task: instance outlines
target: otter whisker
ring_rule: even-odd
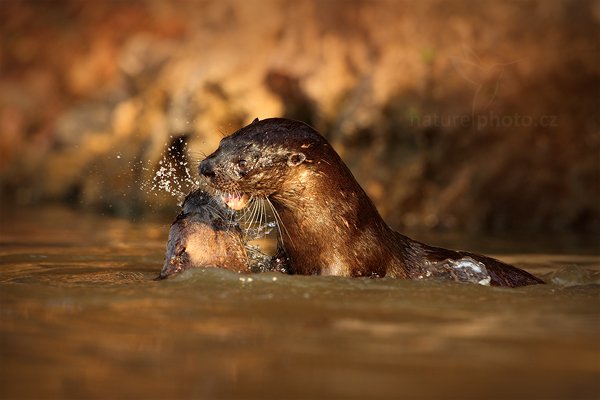
[[[260,217],[260,224],[261,230],[263,230],[266,232],[267,217],[265,209],[264,201],[260,200],[260,207],[261,205],[260,212],[261,212]]]
[[[260,228],[261,220],[262,220],[261,215],[261,203],[259,199],[257,198],[255,202],[256,206],[255,207],[255,213],[253,222],[254,222],[256,226],[256,230]]]
[[[250,219],[253,209],[253,204],[252,197],[247,207],[244,208],[242,212],[241,210],[241,216],[240,216],[244,221],[244,223],[248,223],[246,222]]]
[[[256,198],[254,198],[253,205],[253,209],[247,230],[247,234],[250,236],[256,236],[259,230],[260,226],[260,201]]]
[[[249,205],[246,207],[246,211],[244,213],[242,217],[244,235],[245,235],[246,238],[248,235],[248,230],[252,220],[252,216],[254,211],[254,202],[251,200]]]
[[[254,210],[253,206],[254,204],[253,199],[254,201],[254,196],[251,195],[247,206],[242,210],[245,210],[241,212],[241,218],[248,219],[248,216],[251,216]],[[240,196],[241,198],[242,194],[237,193],[236,196]]]
[[[246,236],[253,239],[257,239],[266,235],[270,232],[269,228],[269,217],[266,208],[265,200],[264,198],[251,195],[250,197],[248,209],[241,217],[244,226],[243,229]]]
[[[197,151],[187,150],[187,153],[188,157],[189,157],[195,161],[201,161],[207,157],[207,154],[201,151]]]
[[[261,212],[260,201],[256,201],[256,211],[254,219],[254,224],[252,232],[253,236],[257,237],[260,235],[261,221]]]
[[[254,215],[256,211],[256,199],[251,195],[248,205],[243,213],[240,218],[240,219],[243,224],[243,229],[245,237],[248,237],[253,223]]]
[[[283,239],[283,233],[281,232],[285,231],[285,233],[289,239],[289,241],[292,245],[292,246],[295,250],[295,246],[290,235],[281,218],[271,201],[268,197],[265,197],[265,199],[268,203],[275,217],[276,222],[278,229],[279,234],[281,243],[281,245],[284,249],[285,250],[284,240]]]
[[[254,197],[251,206],[251,211],[249,219],[249,225],[251,226],[254,224],[257,212],[257,203],[255,198]]]

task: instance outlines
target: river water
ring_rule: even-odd
[[[600,256],[594,240],[584,245],[541,245],[528,240],[469,242],[458,237],[426,238],[430,243],[487,252],[542,277],[551,284],[515,289],[504,289],[444,282],[288,276],[272,273],[243,276],[217,269],[193,270],[166,281],[154,281],[162,266],[169,221],[135,222],[54,208],[11,210],[3,206],[0,225],[0,398],[71,399],[162,399],[195,398],[267,399],[392,398],[417,399],[595,399],[600,397]]]

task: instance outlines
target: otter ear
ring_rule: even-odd
[[[306,157],[303,153],[292,153],[288,156],[287,165],[291,167],[295,167],[301,164],[305,161]]]
[[[252,122],[252,124],[259,122],[259,118],[255,118]]]

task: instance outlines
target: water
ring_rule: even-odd
[[[600,396],[600,257],[595,248],[559,253],[540,253],[520,242],[514,244],[515,253],[503,251],[502,259],[516,264],[554,283],[517,289],[490,288],[479,285],[421,281],[288,276],[272,273],[246,276],[215,269],[189,271],[174,279],[153,281],[162,266],[169,222],[132,222],[59,209],[36,209],[9,211],[4,207],[1,214],[0,255],[0,398],[141,398],[145,399],[202,398],[311,399],[315,398],[590,399]],[[456,238],[434,244],[468,247]],[[487,250],[512,248],[504,242],[487,246]]]

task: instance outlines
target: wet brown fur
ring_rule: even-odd
[[[197,190],[190,193],[186,198],[182,206],[182,210],[171,226],[167,246],[165,262],[158,278],[163,279],[191,268],[206,267],[219,267],[242,273],[250,272],[248,258],[241,230],[234,221],[233,214],[220,200],[201,190]]]
[[[383,220],[372,202],[339,156],[323,136],[302,122],[275,118],[254,122],[222,140],[218,149],[201,162],[199,169],[215,189],[229,193],[242,193],[270,199],[278,218],[281,242],[287,256],[289,272],[295,274],[331,275],[356,277],[363,276],[389,276],[406,279],[416,279],[423,276],[426,264],[469,257],[484,264],[491,278],[491,285],[514,287],[544,282],[524,271],[486,256],[434,247],[413,240],[392,230]]]

